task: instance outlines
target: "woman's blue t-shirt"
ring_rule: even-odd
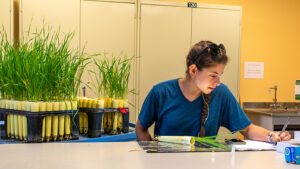
[[[190,136],[197,136],[201,126],[201,120],[203,104],[203,97],[199,97],[191,102],[185,98],[179,87],[178,78],[160,83],[154,86],[149,93],[144,102],[139,117],[140,123],[144,128],[148,128],[156,121],[154,134],[157,135]],[[221,125],[227,128],[232,132],[242,130],[251,124],[251,122],[246,115],[226,85],[222,84],[218,86],[210,93],[211,97],[209,107],[209,111],[205,125],[205,136],[216,136]]]

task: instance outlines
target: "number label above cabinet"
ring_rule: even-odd
[[[197,8],[197,3],[193,2],[188,2],[187,6],[191,8]]]

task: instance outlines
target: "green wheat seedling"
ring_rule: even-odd
[[[229,150],[232,148],[224,143],[228,140],[222,139],[218,139],[218,137],[221,137],[231,135],[239,131],[233,131],[235,132],[230,132],[220,135],[204,137],[194,137],[196,142],[198,142],[203,145],[207,147],[213,147],[220,148],[225,150]],[[241,129],[240,131],[242,131]]]
[[[128,94],[133,92],[133,90],[129,90],[128,86],[131,69],[131,65],[132,63],[137,57],[133,56],[131,57],[127,57],[127,55],[122,53],[118,56],[114,56],[113,54],[109,57],[107,53],[103,53],[103,55],[99,58],[101,59],[93,59],[94,63],[96,66],[96,71],[89,71],[90,75],[94,77],[95,81],[92,85],[96,89],[97,93],[96,93],[98,97],[102,96],[105,97],[122,99],[126,99],[126,98]]]
[[[84,50],[80,51],[79,49],[71,49],[70,44],[74,36],[74,33],[63,34],[59,30],[55,31],[50,27],[45,26],[39,30],[37,29],[33,32],[28,31],[21,39],[21,40],[14,44],[9,43],[4,32],[0,32],[1,41],[0,42],[0,76],[2,77],[0,80],[0,92],[3,99],[8,99],[34,101],[63,101],[76,99],[78,89],[83,71],[88,63],[88,57],[84,57]]]

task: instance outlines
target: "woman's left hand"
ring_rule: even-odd
[[[272,142],[276,142],[274,143],[282,141],[287,141],[291,139],[291,136],[289,132],[288,131],[284,131],[280,136],[280,132],[276,132],[272,133],[271,140],[272,138]]]

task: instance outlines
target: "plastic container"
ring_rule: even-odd
[[[117,132],[119,133],[113,133],[115,134],[122,133],[120,132],[127,133],[129,132],[129,112],[128,108],[106,108],[102,109],[94,108],[81,108],[80,107],[79,112],[83,112],[87,114],[88,118],[88,127],[87,136],[91,138],[100,137],[102,136],[102,133],[109,134],[114,134],[110,131],[111,132],[104,132],[103,127],[103,120],[104,114],[111,113],[116,113],[123,112],[122,115],[122,120],[123,118],[122,125],[122,131]]]
[[[123,118],[123,128],[122,132],[124,133],[128,133],[129,131],[129,109],[128,108],[120,108],[120,112],[121,111],[124,109],[126,110],[126,114],[125,112],[122,112]]]
[[[287,163],[300,164],[300,147],[286,147],[285,150],[285,159]]]
[[[1,138],[8,139],[9,139],[7,135],[7,116],[8,114],[13,115],[21,115],[26,117],[27,119],[27,138],[24,142],[34,143],[38,143],[43,142],[42,137],[43,120],[46,116],[50,116],[63,115],[70,116],[71,122],[71,132],[69,137],[64,137],[65,140],[72,139],[72,140],[77,139],[79,139],[79,124],[78,119],[79,121],[77,110],[56,111],[50,111],[52,112],[47,111],[43,112],[32,112],[16,110],[6,109],[0,109],[1,118],[4,118],[5,126],[4,124],[4,129],[1,128]]]
[[[86,111],[88,116],[88,137],[92,138],[97,137],[101,137],[102,131],[102,121],[104,110],[102,109],[91,109],[88,111]]]

